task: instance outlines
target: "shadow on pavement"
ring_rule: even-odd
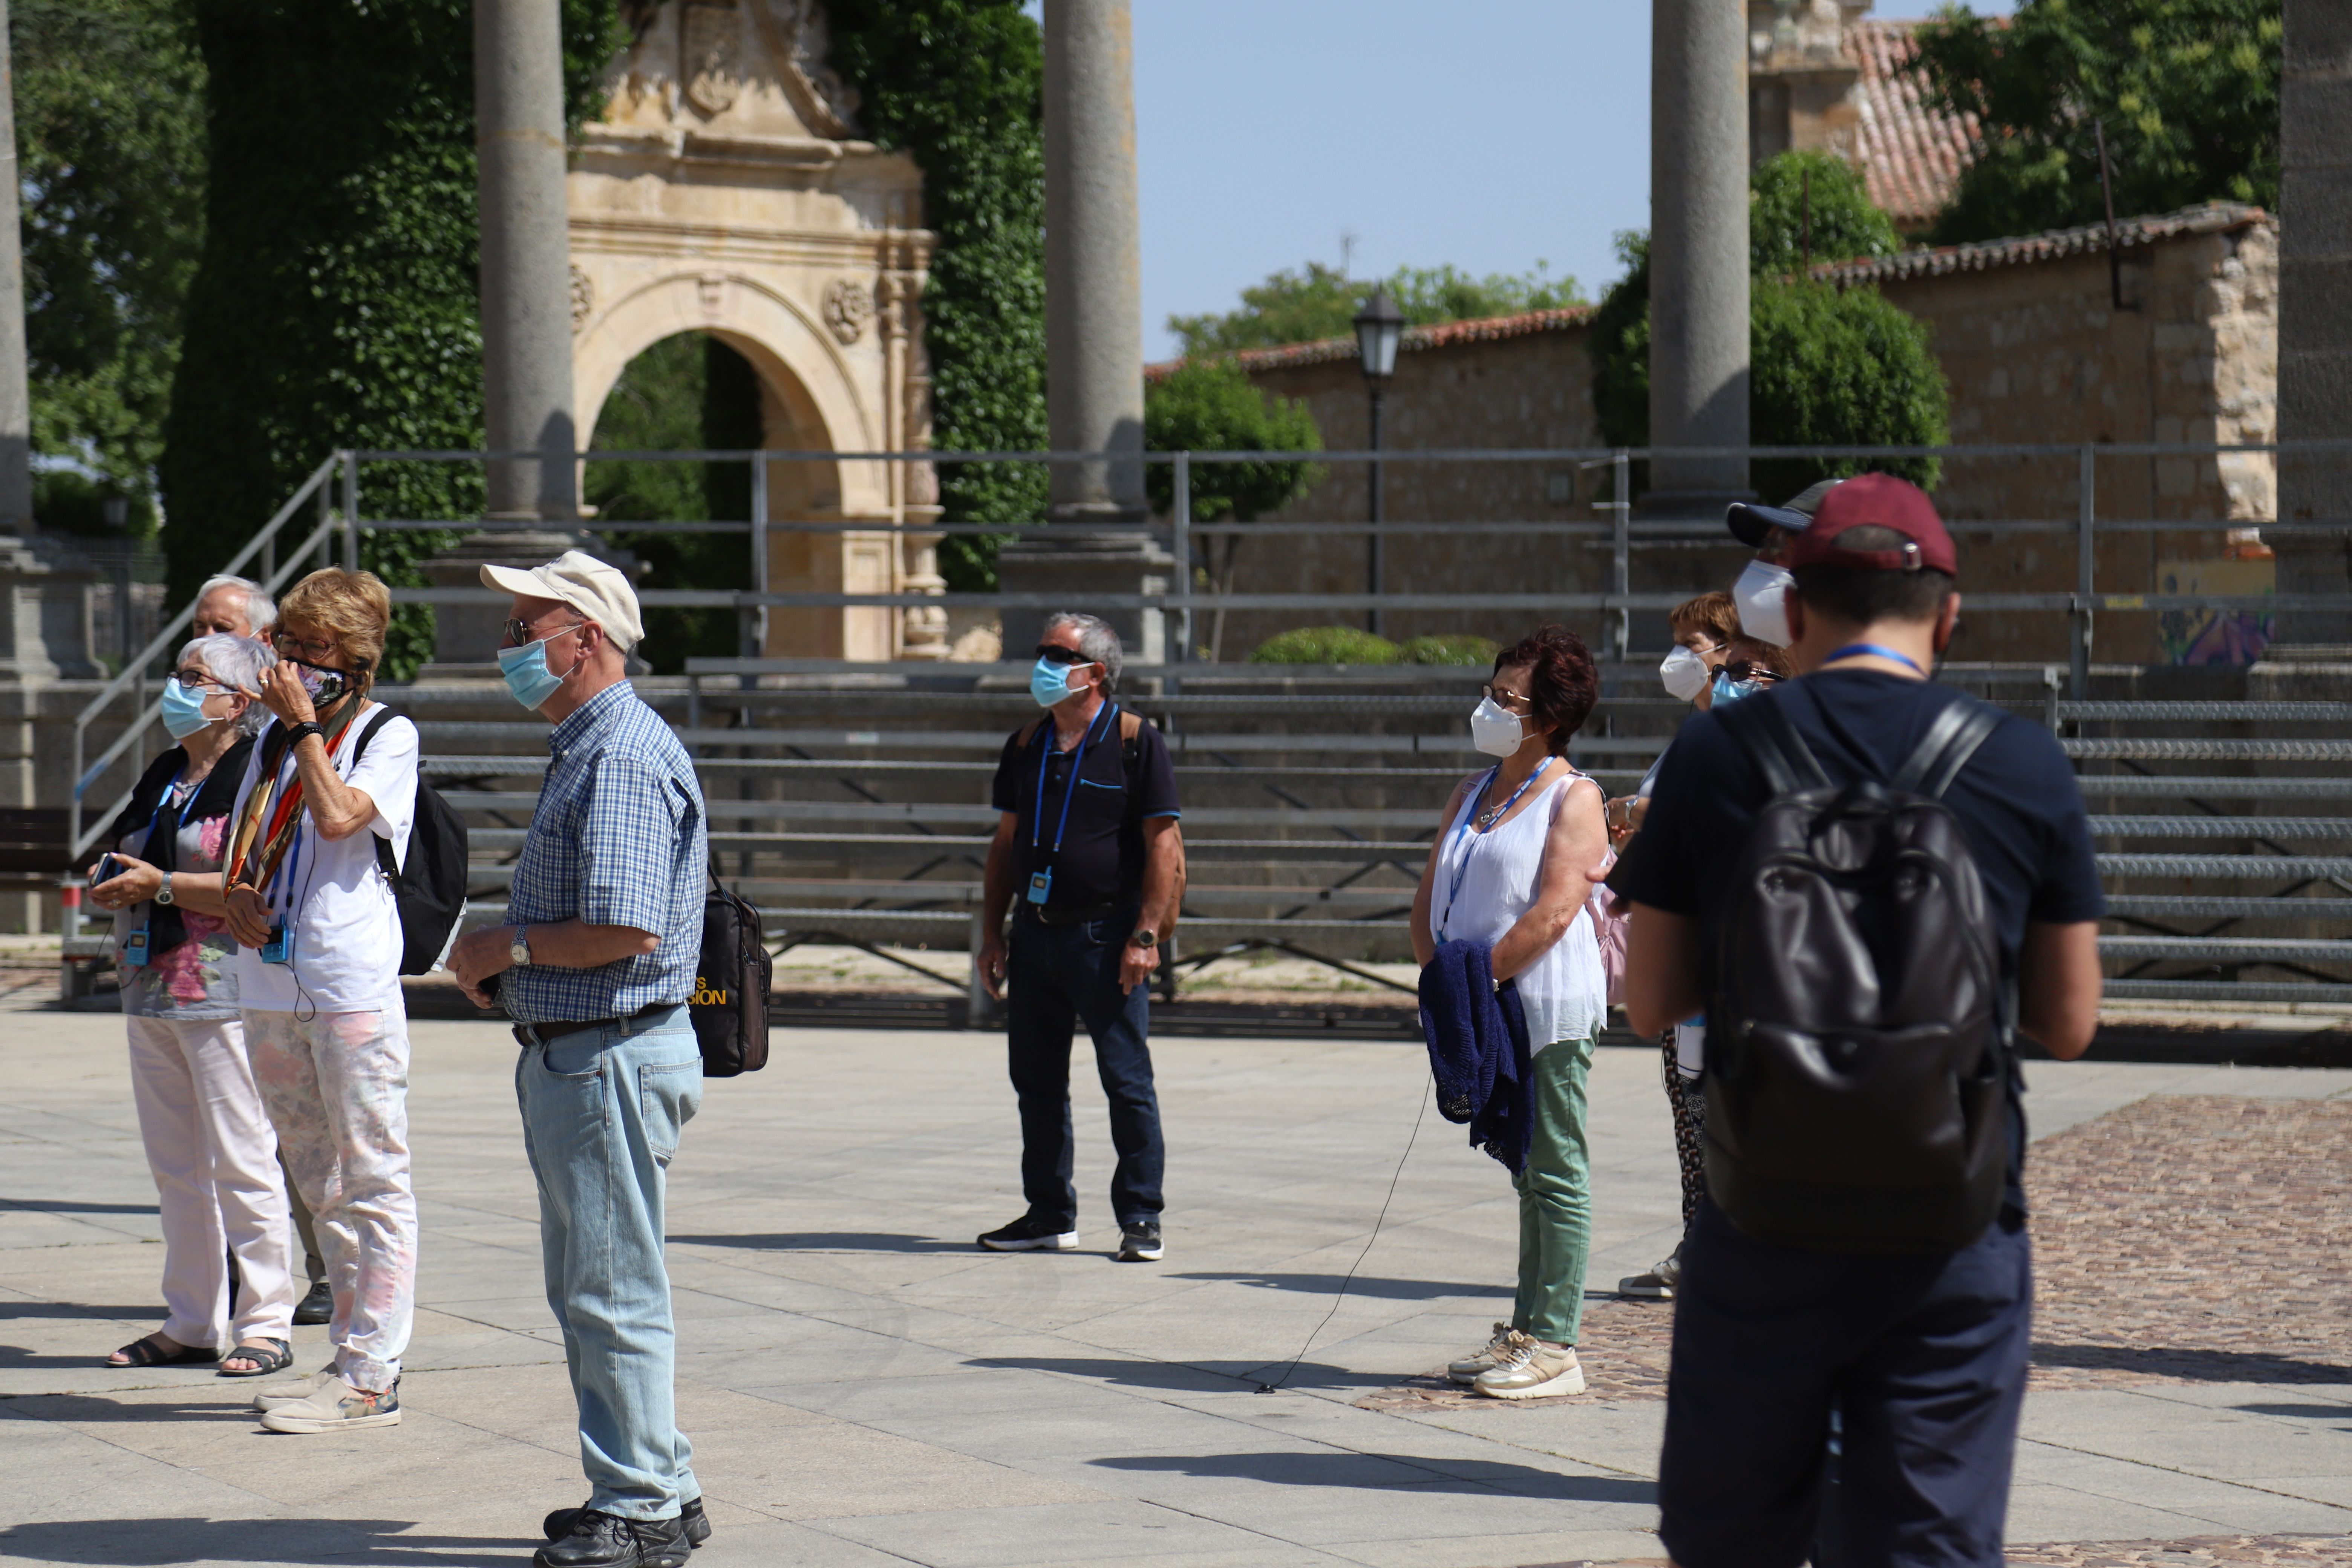
[[[329,1561],[375,1565],[440,1564],[451,1568],[511,1568],[540,1543],[513,1538],[402,1534],[413,1526],[406,1521],[301,1519],[213,1520],[183,1518],[46,1521],[0,1530],[0,1557],[56,1563],[164,1566],[215,1559],[246,1563],[315,1563]]]
[[[95,1305],[26,1300],[12,1301],[0,1300],[0,1320],[40,1318],[77,1319],[138,1321],[156,1317],[168,1310],[158,1301],[131,1306]]]
[[[107,1204],[61,1200],[0,1198],[0,1211],[15,1211],[59,1214],[97,1214],[160,1215],[158,1204]]]
[[[2036,1342],[2032,1347],[2032,1362],[2038,1366],[2122,1371],[2188,1382],[2235,1382],[2273,1384],[2352,1384],[2352,1366],[2301,1360],[2268,1352],[2163,1347],[2133,1347],[2091,1344],[2057,1344]]]
[[[1253,1388],[1259,1380],[1252,1373],[1278,1374],[1290,1363],[1279,1360],[1269,1364],[1240,1362],[1192,1364],[1138,1360],[998,1357],[973,1359],[967,1366],[1040,1371],[1100,1381],[1115,1385],[1167,1392],[1230,1393]],[[1393,1373],[1364,1373],[1322,1363],[1302,1363],[1283,1384],[1290,1391],[1385,1387],[1397,1381]]]
[[[58,1394],[17,1396],[5,1401],[5,1414],[21,1418],[70,1424],[191,1422],[238,1423],[257,1427],[258,1416],[250,1405],[255,1379],[223,1380],[200,1368],[187,1370],[191,1382],[185,1392],[169,1400],[145,1402],[119,1400],[95,1394]],[[121,1373],[139,1369],[103,1369]],[[181,1369],[151,1369],[160,1373]],[[201,1373],[202,1383],[193,1381]]]
[[[1250,1479],[1280,1486],[1342,1488],[1489,1495],[1501,1494],[1548,1500],[1655,1504],[1655,1483],[1633,1478],[1567,1476],[1519,1464],[1477,1460],[1437,1463],[1408,1457],[1363,1452],[1264,1452],[1206,1456],[1129,1457],[1108,1458],[1088,1461],[1096,1466],[1138,1471],[1157,1471],[1204,1478]]]
[[[972,1243],[946,1241],[934,1238],[877,1233],[838,1233],[819,1232],[741,1235],[671,1235],[666,1238],[671,1243],[752,1250],[920,1253],[977,1251]]]
[[[1173,1274],[1171,1278],[1202,1281],[1236,1283],[1254,1288],[1336,1297],[1344,1286],[1348,1296],[1402,1300],[1426,1300],[1459,1297],[1493,1297],[1512,1295],[1510,1289],[1490,1284],[1477,1285],[1405,1279],[1358,1277],[1349,1281],[1343,1275],[1205,1271]]]

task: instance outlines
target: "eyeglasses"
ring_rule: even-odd
[[[1526,712],[1531,709],[1531,701],[1529,698],[1514,693],[1506,689],[1488,684],[1482,687],[1482,695],[1494,701],[1498,705],[1515,712]]]
[[[532,637],[529,623],[520,618],[510,618],[504,622],[504,631],[508,644],[520,647],[535,641],[549,640],[571,631],[579,629],[588,624],[584,621],[572,623],[548,635],[545,639]]]
[[[339,639],[332,637],[322,640],[303,639],[281,633],[273,639],[277,650],[282,657],[298,658],[314,663],[333,655],[340,646]]]
[[[1761,663],[1743,659],[1732,661],[1723,667],[1723,673],[1735,683],[1749,681],[1774,682],[1783,679],[1780,673]]]
[[[1040,645],[1034,652],[1037,658],[1047,662],[1065,667],[1083,666],[1093,662],[1086,658],[1078,651],[1053,645]]]
[[[203,690],[215,694],[229,694],[232,689],[217,681],[204,670],[195,668],[173,670],[168,679],[187,689]]]

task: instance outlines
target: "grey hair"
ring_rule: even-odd
[[[1072,612],[1059,612],[1047,616],[1041,630],[1045,635],[1065,626],[1075,626],[1078,633],[1078,650],[1088,662],[1100,666],[1105,670],[1100,689],[1107,694],[1116,689],[1123,666],[1123,651],[1118,634],[1108,623],[1093,616]]]
[[[199,660],[217,680],[249,696],[257,696],[262,674],[278,662],[276,654],[261,639],[238,637],[231,634],[211,634],[190,640],[178,653],[177,666],[184,668],[192,658]],[[270,715],[258,700],[250,704],[238,722],[244,734],[258,734]]]
[[[247,616],[257,635],[264,633],[275,624],[277,617],[277,605],[261,584],[241,576],[223,574],[211,577],[200,587],[195,602],[200,605],[204,597],[216,588],[226,587],[241,591],[245,602]]]

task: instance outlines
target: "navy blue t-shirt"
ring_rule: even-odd
[[[1135,902],[1140,895],[1144,849],[1141,824],[1146,817],[1181,816],[1172,761],[1163,736],[1149,721],[1140,725],[1129,759],[1121,740],[1118,704],[1107,703],[1091,724],[1081,762],[1076,749],[1056,750],[1050,715],[1037,721],[1024,746],[1021,731],[1007,739],[994,778],[991,799],[997,809],[1018,815],[1013,857],[1016,909],[1025,905],[1031,871],[1051,866],[1053,876],[1047,909],[1056,911]],[[1071,777],[1074,764],[1082,770],[1075,785]],[[1057,831],[1062,834],[1060,852],[1053,850]]]
[[[2003,979],[2014,980],[2028,922],[2074,923],[2099,919],[2105,907],[2082,795],[2062,746],[2043,727],[2011,714],[1987,736],[1942,796],[1967,837],[1994,924]],[[1698,921],[1702,952],[1716,940],[1714,919],[1748,832],[1770,793],[1759,768],[1715,715],[1702,711],[1686,720],[1662,760],[1643,823],[1607,881],[1620,896]],[[1830,779],[1843,785],[1865,777],[1884,782],[1908,759],[1938,713],[1963,695],[1950,688],[1874,670],[1841,668],[1783,682],[1745,700],[1779,702]],[[2012,1080],[2009,1203],[2022,1214],[2023,1117]]]

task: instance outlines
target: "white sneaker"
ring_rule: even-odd
[[[1573,1346],[1554,1345],[1523,1333],[1516,1333],[1502,1360],[1492,1369],[1479,1375],[1471,1385],[1476,1394],[1496,1398],[1518,1399],[1568,1395],[1583,1393],[1587,1384]]]
[[[1492,1336],[1483,1348],[1467,1357],[1449,1363],[1447,1369],[1448,1381],[1460,1385],[1470,1385],[1482,1374],[1498,1364],[1513,1345],[1514,1330],[1508,1322],[1496,1322]]]
[[[278,1380],[261,1384],[251,1403],[254,1409],[265,1413],[276,1407],[306,1400],[336,1373],[336,1362],[331,1361],[307,1377]]]
[[[379,1393],[363,1391],[337,1375],[331,1375],[305,1400],[279,1405],[263,1414],[260,1425],[272,1432],[307,1434],[394,1425],[401,1421],[396,1387]]]

